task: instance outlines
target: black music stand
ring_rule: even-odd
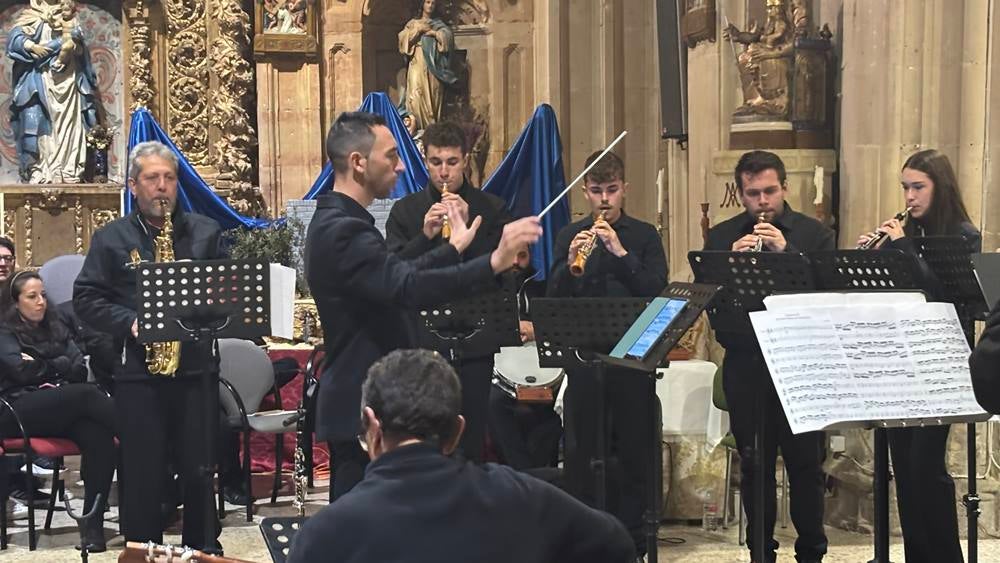
[[[537,299],[532,302],[540,367],[562,367],[568,371],[574,367],[594,368],[599,384],[597,458],[591,463],[595,473],[598,509],[606,509],[606,418],[604,404],[604,373],[608,367],[633,371],[637,375],[646,377],[649,388],[647,393],[650,403],[649,441],[652,445],[649,465],[650,497],[645,513],[647,560],[653,563],[658,561],[657,540],[662,492],[662,450],[661,437],[662,426],[656,389],[657,367],[668,366],[667,355],[693,324],[721,287],[715,285],[675,282],[668,285],[660,296],[686,299],[687,303],[658,342],[650,349],[644,360],[611,357],[600,350],[611,351],[651,300],[644,298],[627,298]]]
[[[768,252],[691,251],[687,255],[697,282],[718,284],[724,287],[706,309],[714,330],[740,334],[757,342],[747,313],[765,309],[762,299],[775,292],[799,292],[815,289],[815,282],[809,262],[803,254]],[[765,518],[765,484],[762,452],[766,427],[763,387],[758,385],[754,398],[756,417],[753,459],[758,482],[755,493],[754,519],[757,523],[753,560],[766,561],[764,554],[767,548],[763,522]]]
[[[964,332],[971,348],[975,347],[975,320],[983,320],[988,313],[989,307],[982,292],[975,274],[968,241],[962,236],[946,236],[942,237],[918,237],[913,240],[918,252],[941,283],[940,295],[934,296],[942,301],[954,304]],[[978,521],[981,499],[977,492],[976,441],[976,422],[969,422],[967,426],[967,456],[968,490],[962,501],[967,512],[968,536],[968,563],[978,563]]]
[[[834,291],[900,291],[920,289],[922,277],[915,257],[901,251],[879,250],[855,250],[813,251],[807,255],[813,264],[818,285],[823,289]],[[889,483],[892,478],[889,467],[888,425],[884,422],[873,422],[873,450],[874,558],[868,563],[889,563]]]
[[[178,341],[199,343],[210,342],[213,356],[210,372],[201,379],[206,430],[205,449],[202,470],[209,496],[205,501],[206,543],[215,540],[217,519],[212,487],[219,404],[219,369],[216,339],[225,337],[251,339],[271,334],[270,290],[271,286],[269,263],[251,260],[203,260],[178,262],[142,263],[137,266],[137,299],[138,343]],[[212,551],[215,546],[204,546],[203,551]]]
[[[420,310],[417,315],[421,329],[420,341],[429,347],[446,351],[446,356],[456,369],[460,368],[463,357],[478,357],[493,354],[500,346],[517,346],[521,344],[518,322],[516,294],[505,288],[485,294]]]

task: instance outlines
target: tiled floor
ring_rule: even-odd
[[[685,563],[738,563],[750,561],[745,547],[737,546],[736,529],[706,533],[696,526],[670,525],[660,529],[659,561]],[[59,511],[54,518],[52,531],[40,534],[38,551],[32,552],[27,551],[27,530],[24,520],[18,520],[9,529],[11,544],[7,551],[0,552],[0,561],[13,563],[29,561],[51,563],[80,561],[80,554],[72,547],[79,541],[75,525],[64,511]],[[241,507],[233,507],[224,521],[222,541],[228,556],[261,563],[271,562],[257,525],[264,516],[292,515],[291,496],[280,496],[276,506],[269,505],[266,499],[257,501],[254,523],[246,523]],[[872,558],[871,537],[829,528],[830,551],[825,559],[826,563],[862,563]],[[979,561],[985,563],[1000,562],[1000,539],[981,538],[979,544]],[[778,559],[779,563],[795,563],[791,548],[794,541],[794,529],[778,529],[778,538],[783,546]],[[121,536],[109,541],[109,552],[92,555],[89,560],[96,563],[116,561],[123,544]],[[324,486],[313,491],[306,512],[312,514],[324,505],[328,490]],[[892,559],[893,563],[904,563],[900,538],[893,538]],[[114,506],[106,529],[109,534],[117,530],[117,510]],[[178,535],[167,533],[166,542],[180,542]],[[44,511],[40,510],[36,517],[40,526],[44,518]],[[83,492],[74,487],[73,491],[80,498]],[[262,485],[271,478],[261,476]],[[73,506],[78,509],[81,501],[75,500]]]

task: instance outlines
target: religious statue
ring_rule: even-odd
[[[457,81],[457,77],[450,67],[450,55],[455,49],[453,32],[443,21],[435,16],[437,0],[423,0],[420,16],[409,20],[402,31],[398,34],[399,50],[407,58],[408,64],[405,89],[401,97],[400,106],[409,111],[413,118],[416,130],[422,130],[440,119],[444,90],[444,85],[452,85]]]
[[[766,0],[767,19],[763,30],[758,30],[755,20],[748,30],[741,32],[731,23],[724,31],[725,39],[742,44],[746,47],[737,57],[737,61],[743,93],[743,105],[733,114],[737,116],[759,115],[782,119],[787,119],[789,104],[789,72],[792,59],[794,39],[793,34],[794,29],[789,21],[784,0]]]
[[[264,0],[263,10],[264,18],[264,24],[263,28],[265,33],[279,33],[306,34],[306,15],[307,7],[306,0]]]
[[[30,0],[30,4],[14,22],[7,44],[7,55],[14,61],[12,77],[11,124],[15,140],[21,180],[27,183],[77,183],[81,181],[87,162],[87,132],[98,124],[100,107],[97,95],[97,81],[76,15],[74,0]]]

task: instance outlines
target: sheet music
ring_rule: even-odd
[[[894,292],[822,292],[769,295],[763,299],[766,309],[771,310],[805,307],[858,305],[865,304],[874,304],[878,305],[902,303],[925,302],[926,298],[922,292],[914,291],[898,291]]]
[[[893,305],[850,305],[773,310],[749,313],[767,364],[793,433],[820,430],[836,423],[892,420],[935,419],[945,417],[983,414],[973,395],[967,359],[970,352],[953,306],[942,303],[901,303]]]
[[[294,295],[296,270],[278,264],[272,263],[269,265],[270,283],[270,294],[269,298],[271,335],[288,339],[293,339]]]

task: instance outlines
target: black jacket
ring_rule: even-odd
[[[771,221],[780,230],[787,240],[785,252],[800,253],[816,251],[836,250],[835,234],[833,230],[825,226],[815,219],[793,210],[789,204],[785,203],[784,211]],[[720,251],[731,251],[733,242],[752,232],[758,218],[744,212],[721,223],[710,229],[703,250]],[[759,353],[756,339],[751,335],[721,331],[717,331],[716,335],[719,342],[730,353],[741,350],[752,353]]]
[[[7,398],[15,398],[25,392],[31,391],[43,384],[77,383],[86,381],[87,373],[83,355],[69,336],[69,332],[53,314],[49,313],[49,323],[60,324],[48,331],[16,331],[6,326],[0,326],[0,390],[15,386],[29,386],[24,389],[10,394]],[[22,353],[29,355],[33,360],[24,360]]]
[[[659,295],[667,285],[668,268],[663,244],[654,226],[626,215],[625,211],[612,226],[627,254],[620,259],[609,252],[598,239],[589,258],[583,276],[575,277],[570,274],[567,260],[570,242],[579,232],[591,228],[594,222],[592,216],[563,227],[558,234],[553,251],[553,263],[547,282],[547,295],[554,297],[653,297]]]
[[[977,400],[984,409],[993,414],[1000,414],[1000,306],[994,308],[987,319],[985,328],[970,357],[970,367],[974,392]]]
[[[386,223],[386,242],[388,250],[406,259],[415,258],[446,242],[439,235],[432,239],[427,239],[422,233],[424,217],[433,204],[441,202],[442,194],[432,185],[428,184],[423,191],[410,194],[395,202]],[[492,194],[486,193],[465,181],[457,194],[468,203],[470,221],[478,216],[482,218],[482,223],[473,241],[462,255],[466,259],[472,258],[491,253],[499,243],[504,225],[511,221],[511,217],[506,208],[504,200]]]
[[[312,517],[294,539],[288,563],[338,562],[477,563],[624,563],[634,557],[632,539],[615,517],[587,506],[553,486],[510,468],[489,463],[481,466],[448,458],[431,446],[421,443],[401,447],[384,454],[367,466],[364,480],[348,493]]]
[[[318,401],[317,433],[320,440],[342,441],[355,439],[359,430],[361,386],[369,367],[378,359],[395,349],[414,347],[416,343],[416,328],[412,311],[466,296],[477,287],[485,287],[494,278],[488,254],[465,262],[451,244],[441,245],[413,260],[407,261],[388,251],[384,238],[374,225],[374,218],[354,200],[338,191],[319,197],[316,211],[309,225],[304,254],[307,280],[315,300],[325,334],[326,354]]]
[[[131,250],[137,248],[143,261],[154,261],[154,240],[158,231],[147,224],[136,211],[126,217],[115,220],[93,234],[90,248],[81,271],[74,284],[74,310],[81,320],[96,330],[112,335],[115,350],[125,349],[125,365],[114,375],[121,380],[147,376],[144,346],[131,337],[131,327],[137,316],[137,303],[136,270],[129,265]],[[173,215],[173,235],[175,259],[207,260],[224,258],[220,245],[221,233],[218,223],[207,217],[178,210]],[[198,373],[208,367],[211,343],[186,343],[182,345],[179,376]]]
[[[114,341],[110,335],[96,331],[81,321],[73,309],[73,301],[71,300],[59,304],[54,308],[59,319],[69,330],[70,337],[84,356],[89,356],[89,367],[96,380],[103,384],[110,383],[116,367],[120,362],[120,350],[116,351]]]

